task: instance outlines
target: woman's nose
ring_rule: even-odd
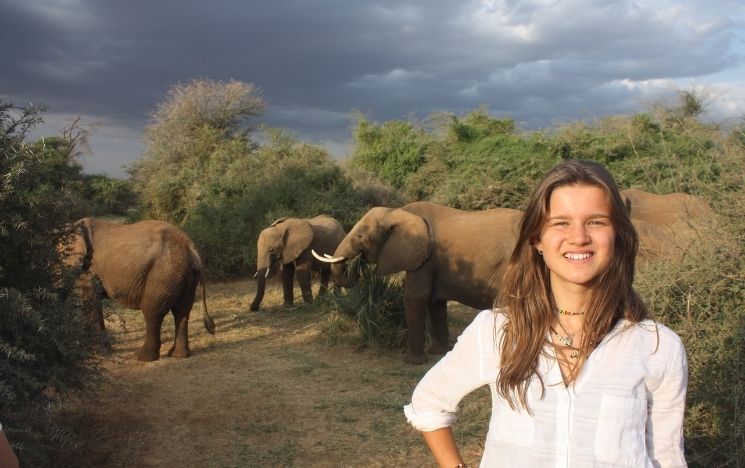
[[[569,240],[573,243],[582,245],[583,244],[589,243],[590,239],[585,225],[576,225],[571,228],[570,234],[570,238]]]

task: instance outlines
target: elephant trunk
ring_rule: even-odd
[[[348,263],[346,262],[344,263],[339,263],[331,265],[331,277],[336,287],[350,287],[352,283],[350,276],[347,271],[347,267]]]
[[[269,268],[258,269],[255,276],[257,280],[256,294],[250,306],[250,311],[258,311],[264,296],[267,277],[269,272]]]

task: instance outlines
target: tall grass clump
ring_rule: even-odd
[[[406,342],[406,326],[403,299],[403,287],[400,279],[394,276],[381,276],[374,274],[374,265],[364,265],[358,261],[349,266],[349,274],[359,278],[354,286],[339,295],[328,295],[340,314],[354,321],[357,325],[361,335],[367,345],[384,349],[398,349]]]

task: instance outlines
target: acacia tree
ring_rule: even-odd
[[[65,155],[75,153],[59,139],[47,139],[50,144],[25,142],[27,131],[42,120],[43,107],[35,106],[22,108],[0,101],[0,355],[0,413],[4,430],[8,433],[24,466],[50,466],[59,458],[61,446],[70,443],[72,435],[49,417],[58,399],[68,393],[83,389],[97,373],[94,359],[92,330],[86,326],[71,289],[72,275],[64,281],[53,281],[53,272],[61,271],[56,245],[65,233],[65,226],[73,219],[80,199],[76,184],[69,181],[80,176],[80,167],[67,163]]]
[[[227,166],[234,160],[246,154],[255,146],[248,136],[253,127],[251,119],[263,113],[267,105],[258,88],[253,84],[232,80],[227,82],[198,79],[185,84],[174,85],[153,113],[150,124],[145,128],[145,149],[142,158],[129,168],[142,199],[145,215],[179,224],[183,223],[206,188],[205,174],[210,166],[220,164]]]

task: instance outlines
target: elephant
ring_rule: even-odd
[[[215,325],[207,310],[205,278],[203,263],[193,243],[185,233],[173,225],[161,221],[149,220],[126,225],[107,222],[88,217],[75,222],[73,235],[65,245],[65,263],[67,267],[77,268],[81,272],[78,281],[83,305],[90,307],[95,325],[100,331],[105,330],[101,305],[102,295],[128,308],[143,311],[147,331],[144,342],[136,354],[137,360],[146,362],[158,360],[160,356],[162,320],[169,311],[173,314],[175,326],[175,342],[168,352],[168,356],[184,358],[191,355],[188,340],[188,322],[198,283],[202,283],[203,323],[209,333],[214,335]]]
[[[250,311],[258,311],[264,296],[267,279],[281,269],[284,301],[284,306],[291,306],[294,301],[293,282],[295,276],[300,287],[303,299],[307,303],[311,303],[313,299],[310,282],[312,270],[320,271],[321,283],[319,294],[323,294],[328,288],[330,273],[329,265],[316,261],[311,254],[311,250],[328,254],[334,251],[346,234],[341,224],[334,218],[324,215],[308,219],[283,217],[276,220],[260,233],[257,242],[257,270],[254,276],[257,280],[257,289],[256,294],[250,306]]]
[[[686,251],[696,239],[700,238],[700,229],[714,221],[714,214],[707,202],[700,198],[686,193],[672,193],[663,195],[655,194],[635,189],[628,189],[621,192],[623,198],[629,211],[631,219],[637,230],[640,240],[640,259],[672,257]]]
[[[319,260],[334,264],[332,270],[335,281],[342,275],[345,263],[360,255],[369,262],[376,264],[375,270],[380,276],[404,271],[404,304],[408,335],[405,362],[419,365],[428,359],[424,351],[426,316],[430,318],[432,342],[428,352],[432,354],[443,354],[451,348],[447,319],[447,300],[453,300],[474,308],[484,309],[493,307],[498,295],[504,270],[515,245],[521,211],[507,208],[496,208],[483,211],[468,212],[428,202],[421,201],[408,204],[400,208],[373,207],[363,216],[341,242],[331,258],[315,255]]]

